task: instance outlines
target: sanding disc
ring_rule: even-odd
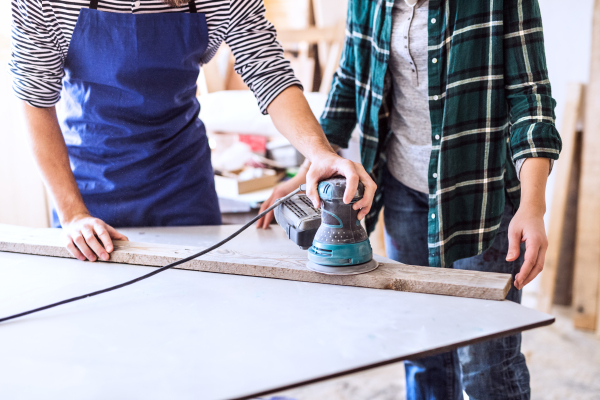
[[[307,268],[313,271],[320,273],[331,275],[354,275],[366,273],[374,270],[378,268],[379,263],[372,259],[372,260],[366,263],[348,266],[330,266],[317,264],[309,261],[307,264]]]

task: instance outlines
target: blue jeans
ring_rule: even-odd
[[[521,335],[519,334],[460,348],[446,353],[405,362],[408,400],[463,400],[462,390],[466,391],[471,400],[489,400],[530,399],[529,373],[524,356],[520,351]],[[406,264],[428,266],[428,245],[427,240],[428,224],[428,195],[411,189],[402,184],[386,171],[384,182],[385,244],[388,257]],[[454,262],[450,267],[460,269],[507,273],[516,274],[523,262],[524,245],[521,246],[521,256],[514,262],[505,261],[508,248],[508,226],[515,212],[513,206],[507,201],[499,231],[491,247],[480,255]],[[520,304],[522,293],[512,286],[506,299]]]

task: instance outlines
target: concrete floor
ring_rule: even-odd
[[[554,306],[553,313],[556,317],[556,322],[551,326],[523,332],[523,353],[525,354],[531,375],[532,399],[536,400],[600,400],[600,337],[590,333],[573,329],[569,307]],[[291,390],[278,394],[275,398],[290,400],[405,400],[404,366],[399,363]],[[525,292],[523,302],[525,306],[533,307],[536,303],[535,294]]]

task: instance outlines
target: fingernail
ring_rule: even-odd
[[[79,257],[77,258],[81,261],[86,261],[86,258],[82,256],[83,257]]]
[[[107,261],[108,261],[109,257],[108,254],[104,253],[101,256],[102,260]]]

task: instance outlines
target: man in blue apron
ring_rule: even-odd
[[[98,10],[98,0],[91,0],[88,8],[81,8],[64,61],[64,74],[61,106],[57,115],[53,107],[25,107],[34,155],[56,207],[52,224],[64,228],[67,249],[80,260],[108,259],[108,254],[113,250],[112,239],[128,239],[112,227],[147,226],[218,225],[221,221],[210,158],[210,151],[204,125],[198,118],[200,107],[196,97],[196,80],[211,38],[205,13],[198,12],[194,1],[189,2],[189,12],[121,13]],[[369,189],[364,201],[355,207],[363,207],[362,216],[369,210],[375,185],[361,166],[338,157],[333,151],[308,106],[298,86],[294,81],[270,99],[268,110],[278,128],[313,164],[309,180],[312,197],[319,180],[340,173],[349,179],[349,198],[361,179]],[[13,0],[24,14],[31,0]],[[19,73],[19,61],[15,55],[11,67]],[[29,26],[24,26],[18,34],[27,35]],[[252,90],[262,90],[255,82]],[[15,17],[18,29],[20,20]]]

